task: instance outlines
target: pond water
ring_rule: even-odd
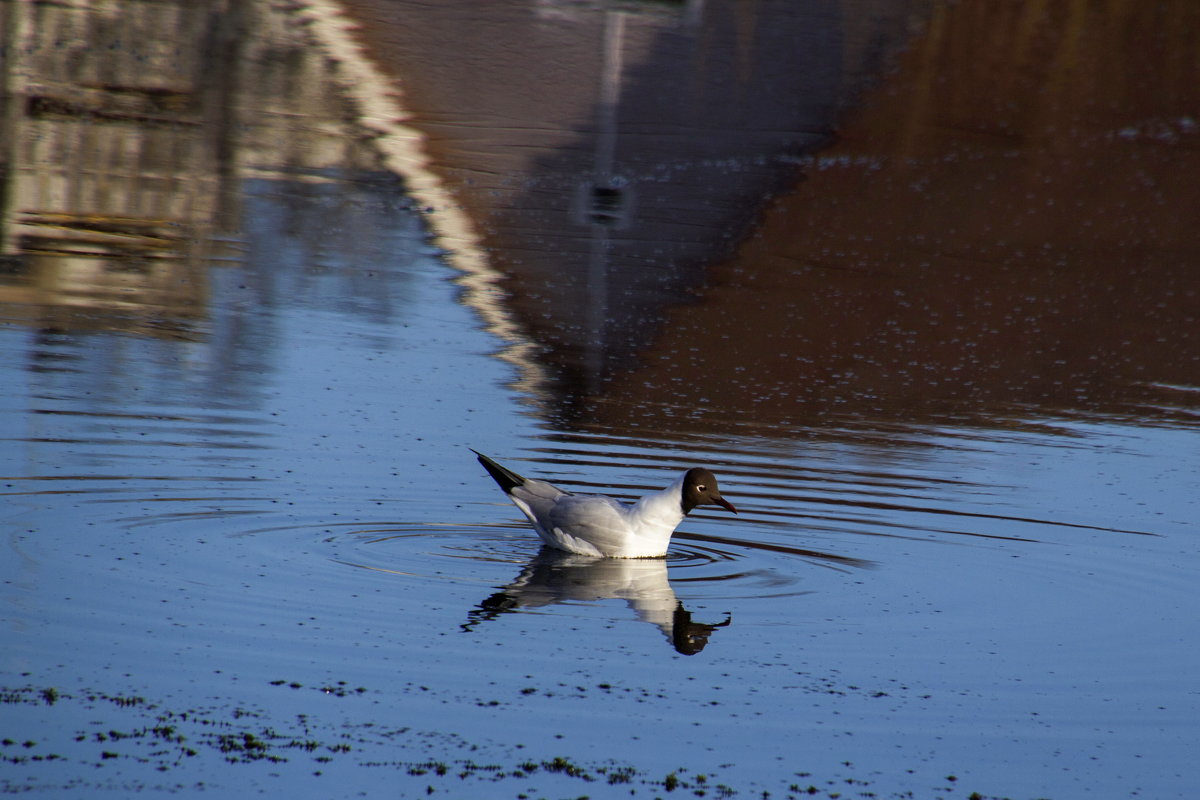
[[[1200,365],[1198,301],[1196,10],[1177,3],[1178,27],[1127,2],[1085,11],[1077,4],[882,4],[862,20],[772,2],[739,17],[724,3],[610,11],[584,4],[466,4],[418,13],[404,3],[156,3],[132,17],[105,5],[4,5],[7,77],[0,326],[0,788],[51,797],[262,794],[331,797],[1189,797],[1195,792],[1200,676]],[[705,508],[684,520],[665,559],[597,560],[547,553],[469,450],[571,489],[633,498],[707,463],[740,514]],[[549,52],[590,77],[586,94],[537,72],[538,104],[518,77]],[[695,105],[737,98],[744,116],[699,124]],[[708,97],[677,98],[684,76],[712,71]],[[777,59],[802,40],[802,81]],[[1128,84],[1091,79],[1124,57]],[[455,32],[488,47],[446,49]]]

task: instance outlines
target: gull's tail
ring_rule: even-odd
[[[499,464],[488,457],[472,449],[481,464],[506,494],[510,494],[512,490],[525,484],[526,479]]]

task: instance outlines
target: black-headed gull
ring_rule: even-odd
[[[645,496],[631,506],[607,496],[570,493],[543,481],[527,479],[511,471],[484,455],[472,450],[485,468],[509,498],[527,517],[542,540],[551,547],[581,555],[622,558],[660,557],[666,554],[671,536],[686,514],[699,505],[717,505],[737,514],[736,509],[720,495],[716,478],[708,469],[696,467],[688,470],[665,489]]]

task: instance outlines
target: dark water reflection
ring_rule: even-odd
[[[199,794],[247,788],[226,742],[168,759],[93,734],[195,720],[259,738],[294,730],[295,742],[254,789],[309,792],[317,770],[351,792],[446,790],[433,763],[456,752],[462,776],[499,763],[514,795],[583,794],[556,756],[584,758],[631,776],[650,794],[703,771],[749,793],[785,796],[801,771],[827,795],[853,785],[877,796],[1188,796],[1197,705],[1196,660],[1197,289],[1197,11],[1193,3],[461,3],[0,3],[0,322],[0,491],[3,717],[38,762],[0,746],[3,789],[93,797],[99,787]],[[665,560],[602,564],[546,555],[466,449],[474,446],[568,488],[632,498],[667,484],[682,466],[711,463],[742,515],[689,515]],[[314,729],[356,749],[305,750]]]
[[[206,324],[214,263],[243,258],[259,266],[246,298],[270,306],[280,291],[313,292],[317,281],[360,280],[361,286],[326,286],[350,312],[387,320],[393,294],[379,292],[379,273],[332,269],[321,279],[322,259],[367,264],[388,249],[370,196],[387,190],[386,165],[430,212],[429,225],[465,274],[466,299],[508,344],[523,386],[560,423],[576,429],[790,434],[807,425],[869,427],[894,420],[1006,425],[1040,415],[1098,415],[1191,424],[1196,384],[1196,247],[1189,211],[1200,201],[1191,175],[1200,123],[1193,41],[1161,21],[1176,18],[1184,30],[1196,10],[1186,3],[1111,8],[881,3],[868,14],[829,4],[532,7],[520,2],[490,4],[485,16],[466,3],[420,9],[356,0],[346,5],[364,25],[350,38],[337,21],[335,4],[313,4],[305,30],[294,17],[246,4],[227,14],[219,4],[167,5],[137,24],[175,30],[185,56],[152,76],[137,65],[152,55],[117,46],[130,31],[114,16],[5,6],[23,46],[9,49],[7,68],[39,82],[9,90],[6,139],[14,143],[5,191],[6,296],[43,328],[132,330],[175,339],[242,331],[237,319]],[[307,176],[312,192],[336,192],[344,201],[321,218],[280,220],[279,233],[307,238],[317,261],[297,286],[274,285],[286,249],[238,254],[231,239],[244,212],[238,180],[257,174]],[[306,36],[336,55],[321,81],[317,61],[274,57]],[[78,36],[76,65],[67,71],[38,33],[61,29]],[[376,136],[372,147],[347,147],[342,115]],[[330,179],[383,180],[358,199]],[[249,330],[226,358],[254,359]],[[107,176],[103,195],[70,175]],[[443,58],[448,36],[473,45]],[[327,126],[292,124],[299,108]],[[402,80],[404,96],[388,95],[387,80]]]
[[[449,199],[472,219],[518,323],[541,350],[538,367],[549,379],[559,404],[599,390],[614,374],[631,366],[662,325],[664,307],[694,303],[709,263],[733,252],[750,230],[768,197],[799,179],[801,158],[828,143],[840,113],[880,71],[920,19],[927,2],[873,3],[869,14],[833,3],[706,3],[602,5],[491,3],[485,15],[470,3],[423,8],[414,18],[394,3],[354,0],[347,4],[366,24],[360,35],[381,66],[403,80],[410,124],[426,137],[430,168],[443,179]],[[466,44],[452,60],[443,57],[448,36]]]
[[[887,12],[860,16],[829,4],[761,3],[752,10],[718,3],[673,14],[575,11],[537,15],[521,3],[501,4],[486,18],[472,18],[463,6],[446,6],[410,24],[392,25],[394,5],[352,2],[374,24],[363,33],[384,65],[405,77],[415,125],[428,135],[433,165],[480,228],[521,326],[544,351],[538,366],[557,377],[550,408],[566,424],[687,432],[753,424],[757,431],[894,419],[1003,424],[1041,414],[1095,414],[1191,423],[1197,374],[1195,240],[1190,213],[1200,202],[1192,176],[1200,124],[1195,38],[1175,33],[1195,24],[1193,4],[886,6]],[[618,175],[624,211],[615,222],[580,216],[578,194]],[[425,71],[451,28],[477,44],[468,57]],[[532,65],[568,51],[569,75],[547,76]],[[537,39],[522,50],[507,45],[531,26]],[[764,199],[798,179],[801,186],[764,206]]]

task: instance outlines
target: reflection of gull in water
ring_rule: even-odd
[[[680,654],[691,655],[702,651],[714,629],[730,624],[731,616],[721,623],[709,624],[692,621],[691,615],[677,598],[668,581],[665,560],[605,559],[566,553],[545,548],[527,564],[515,580],[483,601],[469,613],[470,620],[461,627],[468,632],[480,623],[517,609],[539,607],[570,601],[588,602],[613,598],[625,600],[641,620],[656,625]]]

